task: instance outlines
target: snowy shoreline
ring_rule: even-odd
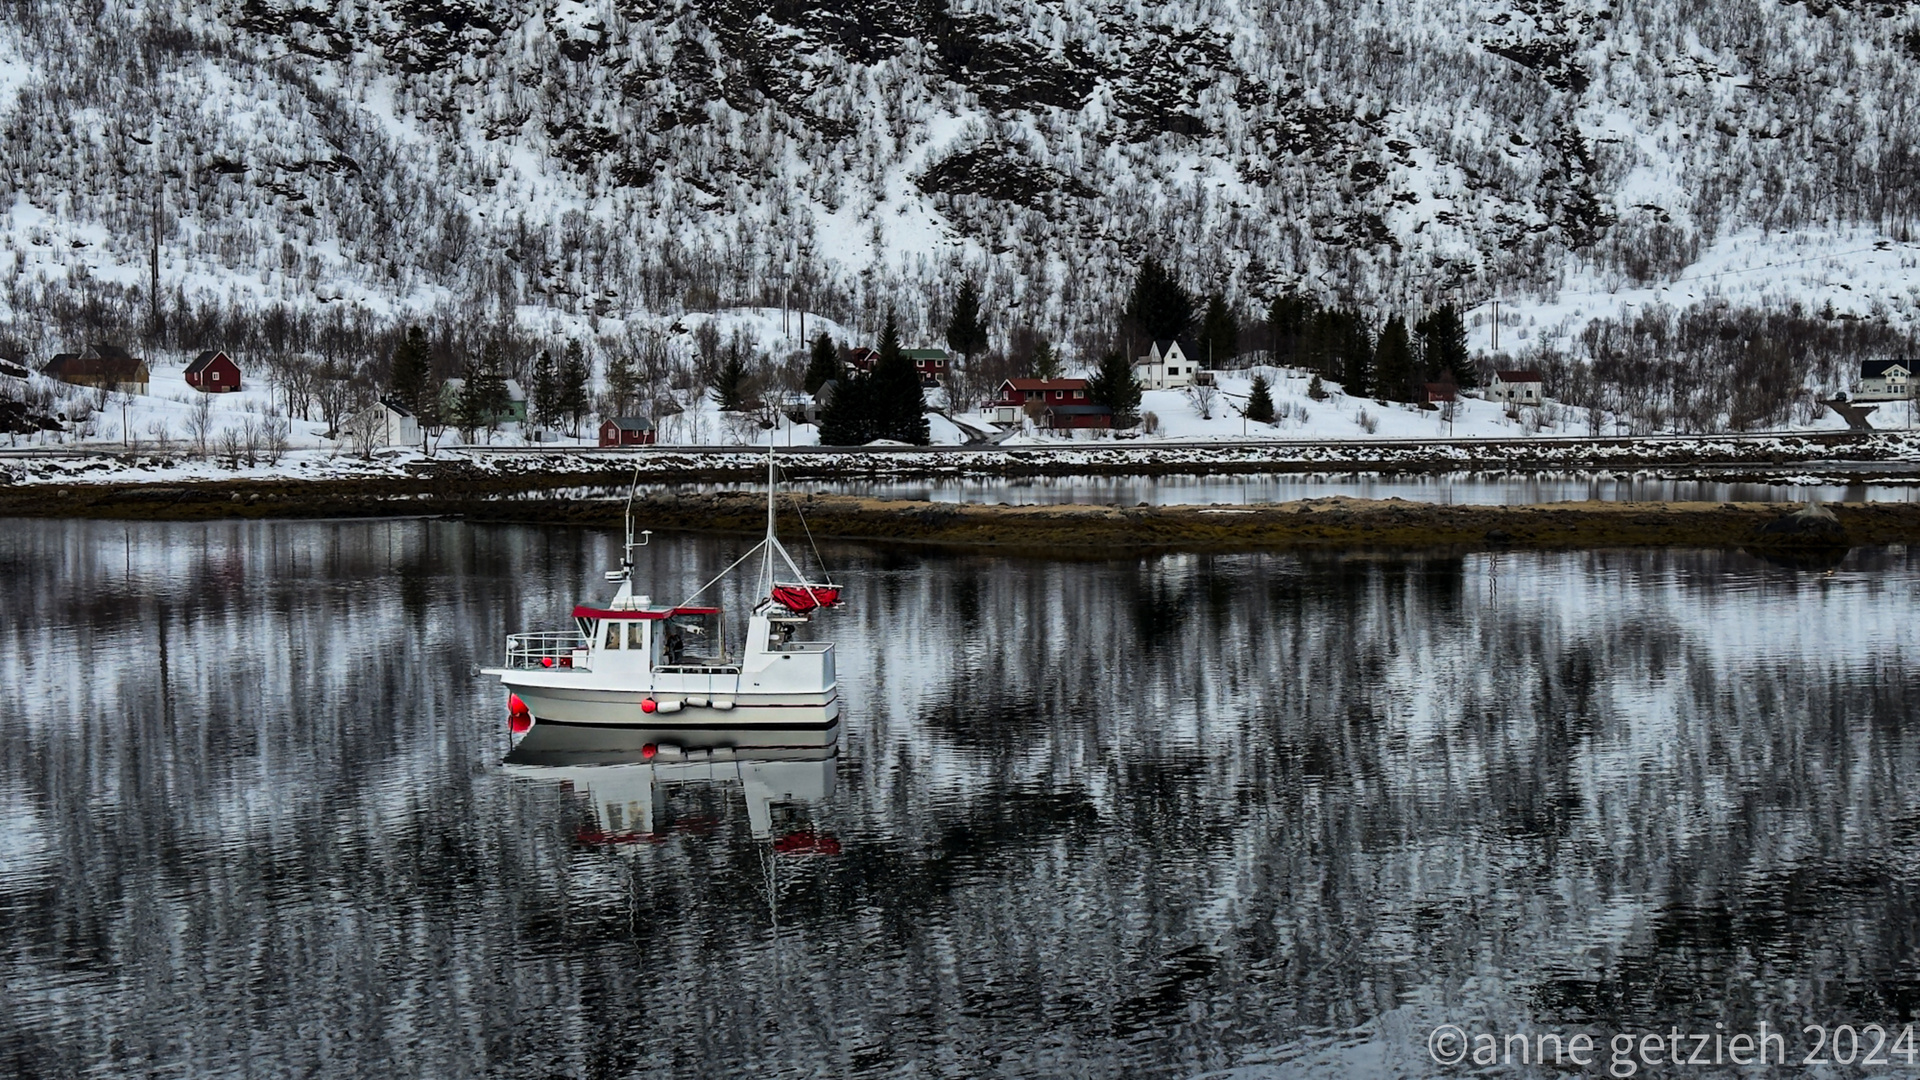
[[[893,478],[1160,475],[1320,471],[1405,472],[1684,470],[1737,471],[1786,483],[1814,483],[1835,475],[1847,481],[1878,473],[1888,479],[1920,479],[1920,433],[1880,432],[1594,439],[1562,438],[1349,441],[1333,443],[1171,443],[1079,442],[1053,446],[990,447],[778,448],[775,452],[786,477],[808,480]],[[766,449],[749,447],[614,449],[445,448],[430,457],[416,451],[384,451],[367,458],[316,451],[290,451],[277,461],[229,462],[147,450],[0,450],[0,489],[76,485],[218,485],[245,482],[284,484],[397,481],[429,489],[449,481],[529,491],[575,484],[609,484],[637,475],[647,484],[752,481],[765,475]]]

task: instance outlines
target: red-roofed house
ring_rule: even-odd
[[[656,446],[657,434],[654,423],[647,417],[617,417],[604,420],[600,429],[599,445],[603,447],[634,446]]]
[[[1090,383],[1087,379],[1069,378],[1046,380],[1034,378],[1017,378],[1003,381],[996,400],[986,403],[982,409],[997,423],[1017,423],[1021,418],[1029,402],[1038,402],[1045,406],[1090,405]]]
[[[185,379],[189,385],[204,392],[215,393],[234,392],[241,389],[242,374],[240,369],[225,351],[202,351],[190,364],[185,371]]]

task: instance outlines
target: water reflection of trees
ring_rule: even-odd
[[[1859,553],[1832,579],[1763,567],[1739,555],[1652,553],[1451,558],[1194,556],[1074,564],[846,551],[853,604],[830,616],[852,713],[833,818],[844,853],[791,871],[773,917],[738,808],[715,804],[721,832],[613,852],[574,843],[575,797],[492,770],[504,746],[495,691],[466,675],[508,629],[557,621],[611,548],[592,534],[386,522],[342,525],[32,526],[0,542],[8,620],[0,663],[0,760],[23,833],[0,892],[15,938],[4,962],[17,1006],[0,1024],[1,1060],[24,1074],[182,1064],[190,1071],[629,1073],[642,1070],[886,1071],[913,1060],[1018,1073],[1203,1070],[1399,1010],[1568,1023],[1909,1015],[1914,1007],[1920,820],[1908,618],[1918,576],[1905,553]],[[642,574],[692,585],[738,554],[735,543],[649,547]]]

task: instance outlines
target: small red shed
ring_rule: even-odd
[[[242,389],[242,372],[236,363],[223,351],[202,351],[187,367],[185,377],[189,385],[204,392],[213,393],[234,392]]]
[[[603,447],[630,446],[650,446],[656,444],[657,434],[652,420],[642,417],[607,418],[601,425],[599,445]]]

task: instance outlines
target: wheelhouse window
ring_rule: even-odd
[[[641,621],[634,621],[627,624],[628,628],[627,635],[627,648],[631,650],[641,649],[645,647],[645,624]]]
[[[617,650],[621,649],[622,633],[622,623],[614,621],[608,621],[606,625],[605,648],[609,650]]]
[[[725,655],[722,628],[719,612],[681,612],[673,615],[664,621],[660,651],[662,663],[669,666],[684,664],[696,665],[721,663]]]

